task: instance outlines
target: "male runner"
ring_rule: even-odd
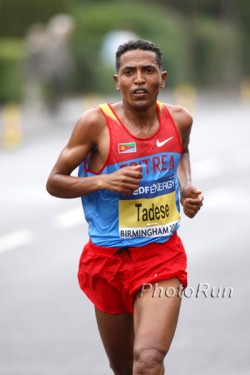
[[[177,234],[180,217],[180,201],[186,215],[192,219],[201,208],[203,199],[201,191],[191,185],[191,179],[188,147],[192,123],[192,117],[185,108],[161,103],[157,100],[160,89],[165,87],[167,72],[162,70],[162,54],[158,46],[151,42],[143,40],[136,40],[120,46],[116,55],[116,64],[117,72],[114,76],[116,88],[122,95],[122,101],[112,104],[103,104],[84,113],[79,120],[66,147],[62,151],[48,179],[47,190],[54,196],[65,198],[81,197],[86,219],[89,224],[89,241],[85,246],[81,257],[78,276],[81,288],[95,305],[96,317],[101,337],[112,369],[115,375],[164,375],[164,359],[173,338],[177,323],[181,300],[177,293],[165,293],[168,289],[172,291],[187,285],[186,268],[186,255],[181,241]],[[71,176],[72,171],[79,166],[79,177]]]

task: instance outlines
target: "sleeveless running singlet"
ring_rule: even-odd
[[[82,197],[82,202],[86,220],[89,225],[89,237],[94,244],[106,247],[133,247],[144,246],[152,242],[165,243],[179,227],[180,211],[178,183],[177,170],[182,151],[181,139],[175,124],[167,108],[161,103],[157,103],[159,122],[159,128],[154,135],[146,139],[137,138],[131,134],[117,116],[110,104],[101,104],[99,107],[105,117],[110,137],[110,148],[106,162],[99,174],[109,174],[121,168],[141,164],[143,176],[137,190],[131,195],[125,195],[107,190],[101,190]],[[97,175],[88,168],[88,160],[87,157],[79,167],[79,178]]]

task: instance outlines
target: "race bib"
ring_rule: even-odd
[[[174,178],[171,176],[168,180],[164,180],[142,182],[139,187],[132,196],[121,196],[119,202],[119,231],[120,237],[126,238],[141,237],[151,237],[168,236],[172,234],[175,230],[180,218],[180,215],[176,205],[176,196]]]

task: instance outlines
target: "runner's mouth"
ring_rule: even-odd
[[[133,95],[140,96],[144,95],[148,93],[146,89],[144,89],[140,88],[142,89],[137,89],[133,91]]]

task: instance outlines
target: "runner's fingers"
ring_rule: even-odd
[[[202,207],[203,203],[201,202],[198,204],[194,204],[194,202],[190,203],[191,202],[186,202],[184,205],[184,212],[188,217],[193,218],[197,213],[200,209]]]
[[[199,196],[192,198],[186,198],[183,203],[183,208],[185,215],[189,217],[189,218],[193,218],[201,208],[203,205],[203,201],[204,199],[202,195],[199,195]]]
[[[190,218],[193,218],[195,215],[196,214],[187,210],[184,210],[185,215]]]
[[[122,193],[125,194],[129,194],[129,195],[133,194],[134,191],[137,190],[140,182],[140,180],[131,180],[133,181],[128,181],[122,185]]]
[[[140,179],[143,177],[141,176],[143,176],[141,171],[136,170],[132,169],[127,169],[123,168],[125,169],[121,169],[121,172],[125,173],[124,174],[124,176]]]
[[[184,201],[184,206],[189,209],[195,209],[197,207],[201,208],[203,205],[203,201],[200,199],[186,199],[185,203]]]
[[[121,183],[125,185],[134,185],[138,187],[139,184],[141,180],[141,176],[140,172],[137,172],[133,175],[126,175],[121,177]]]
[[[189,217],[189,218],[193,218],[197,213],[199,211],[195,210],[184,210],[185,215]]]

